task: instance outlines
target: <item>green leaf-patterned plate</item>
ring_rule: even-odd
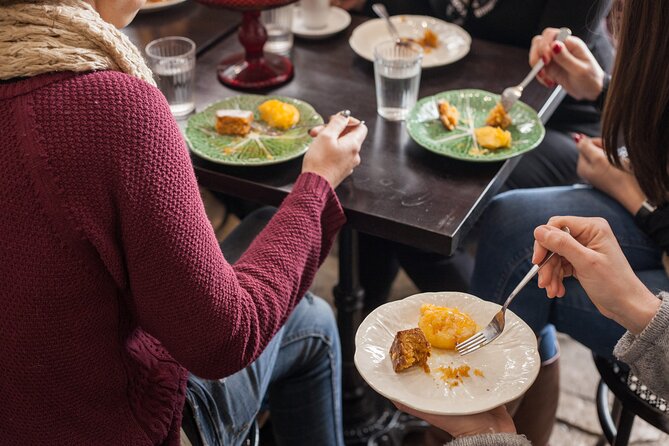
[[[529,106],[519,101],[513,107],[510,113],[513,123],[508,129],[512,136],[512,147],[494,150],[477,150],[474,144],[473,129],[484,125],[490,111],[499,100],[499,96],[482,90],[466,89],[443,92],[420,100],[409,114],[407,121],[407,129],[413,140],[428,150],[438,154],[467,161],[488,162],[504,160],[529,151],[536,147],[544,138],[545,130],[536,112]],[[448,101],[457,108],[460,114],[460,121],[454,130],[448,131],[439,120],[437,101],[442,99]]]
[[[323,123],[323,119],[312,106],[300,100],[277,96],[243,95],[225,99],[215,103],[189,118],[185,134],[191,151],[201,157],[217,163],[229,165],[257,166],[281,163],[298,157],[305,153],[312,139],[308,133],[310,128]],[[270,99],[275,99],[292,104],[297,107],[300,113],[300,119],[294,128],[283,131],[271,128],[262,121],[257,110],[259,105]],[[218,134],[215,129],[215,112],[220,109],[240,109],[254,112],[254,122],[252,131],[246,136],[230,136]]]

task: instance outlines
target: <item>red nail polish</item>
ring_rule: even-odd
[[[550,62],[548,58],[548,57],[544,55],[543,57],[542,55],[542,60],[544,63],[544,65],[550,64],[548,63]]]
[[[583,136],[582,134],[574,133],[573,132],[572,136],[575,142],[578,143],[579,143]]]
[[[554,42],[552,45],[552,50],[554,54],[558,54],[562,51],[562,47],[559,42]]]

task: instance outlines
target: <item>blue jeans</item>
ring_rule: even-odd
[[[343,446],[343,433],[341,407],[341,362],[340,343],[335,319],[331,308],[324,300],[307,293],[288,319],[285,325],[273,338],[260,356],[250,366],[222,380],[207,380],[189,375],[186,399],[192,410],[196,425],[204,445],[218,446],[241,445],[261,408],[268,402],[277,445],[308,445]],[[274,211],[263,208],[249,215],[242,223],[221,245],[228,261],[235,261],[271,217]]]
[[[574,186],[510,191],[497,196],[486,211],[482,223],[481,234],[472,281],[472,294],[501,304],[530,268],[533,244],[533,232],[536,227],[547,222],[550,217],[557,215],[568,215],[588,217],[603,217],[609,222],[627,259],[641,281],[654,293],[669,289],[669,280],[660,260],[662,253],[658,246],[637,227],[631,215],[618,203],[606,195],[587,186]],[[510,308],[538,333],[548,324],[553,324],[559,331],[567,334],[599,355],[610,357],[616,343],[625,331],[621,326],[600,314],[577,281],[572,278],[565,279],[566,296],[561,299],[548,299],[544,290],[539,289],[535,277],[515,299]],[[550,359],[542,355],[542,360]]]

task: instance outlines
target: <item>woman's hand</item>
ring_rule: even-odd
[[[402,411],[416,417],[424,420],[434,426],[447,432],[455,438],[465,436],[469,436],[481,434],[500,433],[517,433],[512,420],[505,407],[501,406],[487,412],[472,415],[460,416],[448,416],[423,413],[407,407],[394,401],[395,406]]]
[[[537,78],[545,86],[552,87],[559,83],[572,97],[579,100],[583,99],[594,100],[599,96],[603,87],[604,72],[584,42],[577,37],[571,36],[563,42],[554,41],[560,29],[552,28],[546,28],[542,34],[533,38],[530,50],[529,61],[532,67],[539,59],[543,58],[546,67],[541,70]]]
[[[310,133],[315,138],[304,157],[302,172],[312,172],[324,177],[334,189],[348,176],[352,173],[353,169],[360,164],[361,159],[359,153],[363,142],[367,134],[367,127],[353,118],[349,118],[339,115],[334,115],[326,126],[313,129]],[[349,120],[358,124],[353,127],[349,126]]]
[[[645,199],[645,195],[642,191],[635,177],[629,171],[621,170],[610,163],[604,151],[601,138],[591,138],[578,134],[574,136],[579,153],[577,165],[577,172],[579,176],[601,191],[607,194],[619,202],[632,214],[636,214]]]
[[[604,316],[614,320],[634,334],[639,334],[648,324],[659,308],[660,302],[637,277],[625,257],[607,221],[601,218],[565,217],[552,217],[546,225],[540,226],[534,230],[535,244],[532,262],[538,265],[545,257],[549,249],[557,254],[539,271],[538,280],[539,287],[546,289],[548,297],[561,297],[566,294],[562,278],[572,276],[577,279],[593,303]],[[568,226],[570,235],[559,229]]]

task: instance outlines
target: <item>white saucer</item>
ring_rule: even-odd
[[[158,11],[172,7],[177,5],[186,1],[187,0],[161,0],[163,1],[153,2],[149,3],[148,1],[145,5],[140,8],[140,12],[153,12]]]
[[[462,58],[469,52],[471,44],[471,36],[459,26],[428,16],[408,15],[392,16],[391,19],[401,36],[419,39],[423,36],[425,29],[429,29],[438,35],[440,43],[439,47],[424,53],[421,67],[426,68],[450,64]],[[349,40],[349,44],[358,55],[370,61],[374,61],[374,49],[377,44],[391,39],[386,23],[381,19],[371,19],[358,26],[353,32]]]
[[[341,8],[332,6],[329,11],[329,15],[326,27],[319,29],[309,29],[304,26],[301,7],[298,4],[294,9],[292,30],[293,34],[301,38],[314,40],[323,39],[334,35],[346,29],[351,22],[351,17],[347,11]]]

